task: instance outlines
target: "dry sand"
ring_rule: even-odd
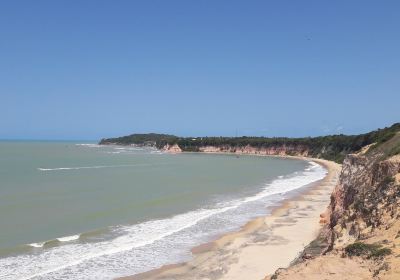
[[[363,243],[370,244],[380,244],[385,248],[390,248],[393,252],[385,258],[376,260],[353,256],[354,257],[343,257],[341,248],[337,248],[327,254],[316,257],[297,264],[285,270],[280,271],[278,279],[281,280],[355,280],[368,280],[372,279],[389,280],[400,280],[400,221],[396,220],[389,229],[384,226],[375,229],[374,234],[370,237],[362,240]],[[264,280],[269,280],[272,278],[268,277]]]
[[[272,214],[266,217],[258,218],[246,224],[240,231],[227,234],[213,242],[201,245],[193,249],[193,259],[186,263],[171,265],[132,276],[120,278],[126,280],[151,279],[163,280],[170,279],[227,279],[231,280],[240,279],[262,279],[279,268],[288,266],[304,248],[308,244],[315,238],[321,228],[320,222],[320,214],[324,212],[329,203],[331,193],[338,180],[340,169],[340,165],[329,161],[314,159],[314,161],[326,167],[329,173],[323,180],[316,182],[289,200],[283,202],[281,206],[274,210]]]

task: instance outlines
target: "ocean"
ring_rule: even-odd
[[[311,183],[321,179],[325,176],[326,170],[318,164],[304,160],[244,155],[186,153],[178,154],[166,154],[155,149],[129,146],[100,146],[94,143],[2,141],[0,148],[0,279],[110,279],[142,272],[167,264],[185,261],[191,258],[190,248],[214,239],[223,234],[238,229],[251,219],[268,214],[284,199],[289,197]]]

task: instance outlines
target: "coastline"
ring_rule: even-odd
[[[315,239],[321,229],[320,216],[326,209],[329,203],[330,195],[337,182],[341,168],[339,164],[326,160],[295,156],[275,156],[280,157],[313,161],[327,169],[327,175],[322,179],[293,192],[292,197],[282,201],[280,205],[275,207],[271,214],[249,221],[238,231],[226,233],[215,240],[192,248],[193,258],[187,262],[183,263],[166,265],[143,273],[117,278],[121,280],[162,279],[243,279],[243,274],[249,279],[261,279],[275,272],[277,268],[287,267],[310,242]]]

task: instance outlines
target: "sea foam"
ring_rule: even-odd
[[[113,165],[106,165],[88,166],[70,167],[66,167],[46,168],[37,168],[37,170],[42,171],[55,171],[72,170],[91,169],[111,168],[130,167],[136,167],[149,166],[153,166],[157,164],[148,164],[142,163],[144,164],[133,164]]]
[[[115,237],[97,242],[63,242],[64,245],[48,248],[43,248],[41,252],[15,256],[0,259],[0,279],[31,279],[35,278],[46,279],[108,279],[141,272],[167,264],[188,260],[191,255],[189,249],[195,245],[204,242],[217,235],[238,228],[248,220],[258,215],[265,215],[265,206],[282,200],[282,194],[301,188],[324,177],[327,171],[318,164],[310,162],[309,166],[302,172],[276,179],[268,183],[256,194],[241,198],[218,202],[207,207],[180,214],[169,218],[149,221],[132,225],[118,226],[109,228]],[[76,240],[80,237],[76,235],[57,239],[64,241]]]
[[[68,236],[57,238],[58,241],[62,242],[66,242],[76,240],[80,238],[80,235],[71,235],[73,236]]]
[[[45,242],[40,242],[36,243],[32,243],[28,244],[30,246],[36,248],[42,248],[44,246]]]

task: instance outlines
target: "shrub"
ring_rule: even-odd
[[[399,154],[400,154],[400,145],[398,146],[396,146],[389,151],[388,153],[388,157],[393,156]]]
[[[379,258],[383,257],[392,253],[391,249],[387,248],[382,248],[381,249],[382,245],[376,244],[368,244],[360,242],[355,242],[355,243],[348,245],[345,249],[346,254],[349,256],[364,256],[368,258]]]
[[[395,181],[394,177],[388,176],[384,178],[383,183],[383,184],[387,185],[393,183]]]
[[[392,253],[391,249],[387,248],[381,248],[371,253],[370,257],[373,258],[380,258],[391,254]]]

